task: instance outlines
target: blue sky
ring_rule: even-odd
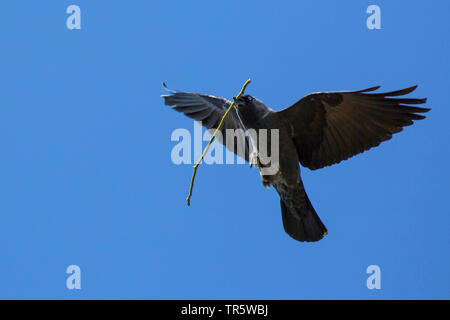
[[[0,8],[0,94],[2,115],[0,119],[0,298],[59,299],[450,299],[449,174],[449,118],[448,91],[450,86],[449,1],[237,1],[73,1],[6,1]],[[174,128],[194,128],[191,120],[163,105],[161,81],[176,89],[208,93],[231,98],[249,76],[253,80],[247,91],[278,111],[313,91],[356,90],[380,84],[387,91],[418,84],[414,97],[428,97],[428,119],[420,121],[377,148],[335,166],[316,171],[302,169],[302,177],[312,203],[330,232],[319,243],[298,243],[283,232],[278,196],[274,190],[263,188],[257,171],[245,165],[204,165],[199,168],[191,207],[186,206],[185,199],[192,170],[191,165],[173,165],[169,154],[176,143],[169,139]],[[81,30],[66,29],[66,8],[73,3],[81,7]],[[381,30],[366,29],[366,8],[373,3],[381,7]],[[66,289],[66,267],[73,264],[81,266],[81,290]],[[367,290],[368,265],[381,266],[381,290]]]

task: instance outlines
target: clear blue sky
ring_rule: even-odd
[[[0,97],[1,101],[0,136],[0,298],[106,299],[110,298],[141,299],[353,299],[450,298],[449,173],[449,99],[450,82],[449,1],[229,1],[5,1],[0,8]],[[200,166],[191,207],[186,206],[185,199],[192,170],[191,165],[173,165],[169,154],[176,143],[169,139],[174,128],[193,129],[193,121],[163,105],[161,81],[176,89],[209,93],[231,98],[249,76],[253,80],[247,91],[278,111],[312,91],[355,90],[377,85],[388,91],[418,84],[414,97],[429,97],[427,119],[416,123],[377,148],[335,166],[316,171],[301,170],[308,195],[330,232],[320,243],[298,243],[283,232],[278,196],[274,190],[263,188],[257,171],[245,165]],[[82,272],[82,290],[66,289],[67,265],[79,265]],[[366,8],[372,4],[380,5],[382,30],[366,29]],[[66,29],[66,7],[72,4],[81,6],[81,30]],[[381,290],[366,289],[366,268],[373,264],[381,266]]]

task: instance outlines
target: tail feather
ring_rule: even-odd
[[[302,201],[297,201],[297,205],[293,206],[294,201],[285,201],[281,196],[281,206],[283,225],[286,233],[296,240],[304,242],[313,242],[318,241],[324,237],[327,233],[327,229],[320,219],[313,207],[307,195],[302,186],[301,188],[297,188],[297,193],[300,192],[297,196]]]

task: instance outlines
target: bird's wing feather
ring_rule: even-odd
[[[166,105],[173,106],[173,109],[184,114],[188,117],[200,122],[212,135],[218,126],[223,116],[231,104],[231,101],[223,98],[210,95],[169,90],[164,86],[170,93],[170,95],[162,95]],[[228,149],[247,161],[249,161],[250,146],[249,137],[245,135],[245,129],[242,125],[238,117],[236,110],[233,108],[227,116],[221,129],[222,134],[215,137],[219,142],[225,145]],[[235,130],[233,135],[227,136],[227,129]],[[234,141],[228,141],[231,137]],[[234,132],[229,131],[229,134]]]
[[[309,94],[290,107],[278,112],[280,119],[285,123],[296,146],[301,165],[314,170],[337,163],[378,145],[382,142],[390,139],[394,133],[400,132],[404,127],[413,124],[413,120],[426,118],[421,114],[431,109],[406,106],[425,103],[427,99],[389,98],[405,95],[415,90],[417,86],[413,86],[405,89],[384,93],[368,93],[380,87],[374,87],[358,91],[326,92]]]

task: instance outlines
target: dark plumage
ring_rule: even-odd
[[[243,95],[237,102],[237,110],[233,109],[225,121],[223,132],[227,129],[279,129],[279,153],[278,172],[270,175],[261,174],[264,185],[273,185],[280,196],[283,225],[286,232],[293,238],[300,241],[318,241],[328,232],[315,211],[304,189],[300,175],[299,162],[304,166],[314,170],[337,163],[378,145],[417,120],[426,118],[421,114],[431,109],[409,106],[426,103],[426,99],[398,98],[414,91],[417,86],[385,93],[371,93],[379,88],[378,86],[358,91],[326,92],[309,94],[291,106],[281,111],[274,111],[259,100],[249,95]],[[205,127],[211,130],[217,127],[223,115],[232,102],[226,99],[202,94],[170,91],[171,95],[164,95],[165,104],[173,106],[176,111],[182,112],[187,116],[201,122]],[[251,143],[248,136],[237,136],[232,151],[249,161],[250,157]],[[221,142],[227,145],[225,133]],[[269,137],[268,144],[272,143]]]

